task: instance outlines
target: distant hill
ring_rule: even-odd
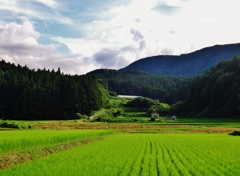
[[[200,50],[188,54],[184,54],[177,56],[169,55],[162,55],[145,58],[137,61],[124,68],[119,70],[131,70],[144,72],[156,74],[171,75],[187,76],[188,77],[198,75],[203,73],[207,70],[216,65],[220,62],[224,60],[230,60],[236,55],[240,56],[240,44],[217,45],[210,47],[204,48]]]

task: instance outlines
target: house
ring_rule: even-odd
[[[151,118],[159,118],[159,114],[155,112],[151,114]]]
[[[151,114],[151,119],[149,120],[154,121],[155,121],[156,118],[159,118],[159,114],[155,112]]]

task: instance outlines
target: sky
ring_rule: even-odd
[[[0,60],[4,60],[8,62],[18,64],[29,67],[31,69],[43,69],[56,70],[60,67],[62,73],[76,75],[81,75],[99,68],[118,69],[125,67],[133,62],[146,57],[158,55],[177,55],[189,53],[205,47],[221,44],[240,43],[240,33],[239,14],[240,0],[114,0],[72,0],[68,1],[64,0],[0,0]]]

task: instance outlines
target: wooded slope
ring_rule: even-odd
[[[177,104],[177,112],[187,114],[192,116],[211,117],[240,117],[240,58],[236,56],[233,60],[227,61],[223,61],[215,67],[213,67],[202,75],[194,79],[193,83],[187,98],[184,102]]]
[[[188,77],[197,75],[202,74],[207,70],[216,65],[223,60],[227,60],[231,59],[236,55],[240,56],[240,44],[231,44],[227,45],[218,45],[210,47],[205,48],[188,54],[183,54],[179,56],[165,56],[163,55],[145,58],[137,61],[124,68],[119,70],[132,70],[145,72],[157,74],[168,75],[175,75],[186,76]]]
[[[15,119],[68,119],[75,118],[76,113],[86,114],[89,115],[93,110],[97,110],[103,106],[107,100],[106,90],[100,85],[94,77],[86,76],[75,76],[65,75],[60,72],[60,69],[56,71],[39,70],[35,71],[19,65],[17,67],[13,64],[7,63],[4,61],[0,61],[0,118]]]

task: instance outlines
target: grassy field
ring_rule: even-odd
[[[236,176],[240,175],[240,151],[239,153],[240,140],[240,136],[230,136],[228,134],[234,131],[240,131],[240,119],[234,119],[193,118],[177,117],[177,120],[166,120],[162,117],[154,122],[149,121],[149,118],[144,110],[140,108],[130,108],[122,107],[124,110],[124,116],[117,117],[108,122],[92,122],[85,119],[57,121],[52,120],[48,121],[15,121],[18,123],[33,127],[33,129],[26,130],[0,129],[0,176],[45,176],[49,175],[54,176],[74,175],[89,176],[123,176],[127,175],[136,176],[142,175],[151,176],[159,175],[168,176],[206,176]],[[112,101],[117,107],[128,100],[118,99]],[[93,114],[97,116],[106,110],[101,110]]]
[[[75,141],[79,141],[91,138],[113,133],[113,131],[109,130],[80,130],[82,131],[76,130],[26,130],[20,131],[22,130],[16,130],[12,131],[0,131],[0,156],[4,154],[7,154],[13,152],[26,151],[34,148],[47,147],[52,146],[58,144],[70,142]]]
[[[102,176],[129,175],[133,176],[144,175],[177,175],[181,176],[194,175],[222,175],[235,176],[240,174],[240,169],[239,165],[240,159],[240,153],[238,150],[240,143],[240,138],[223,134],[200,134],[196,133],[192,134],[138,134],[118,133],[107,137],[102,140],[90,143],[90,144],[77,147],[73,149],[59,153],[50,155],[44,158],[30,162],[24,164],[0,171],[0,176],[16,175],[21,176],[62,175],[88,175],[93,176],[97,175]]]

